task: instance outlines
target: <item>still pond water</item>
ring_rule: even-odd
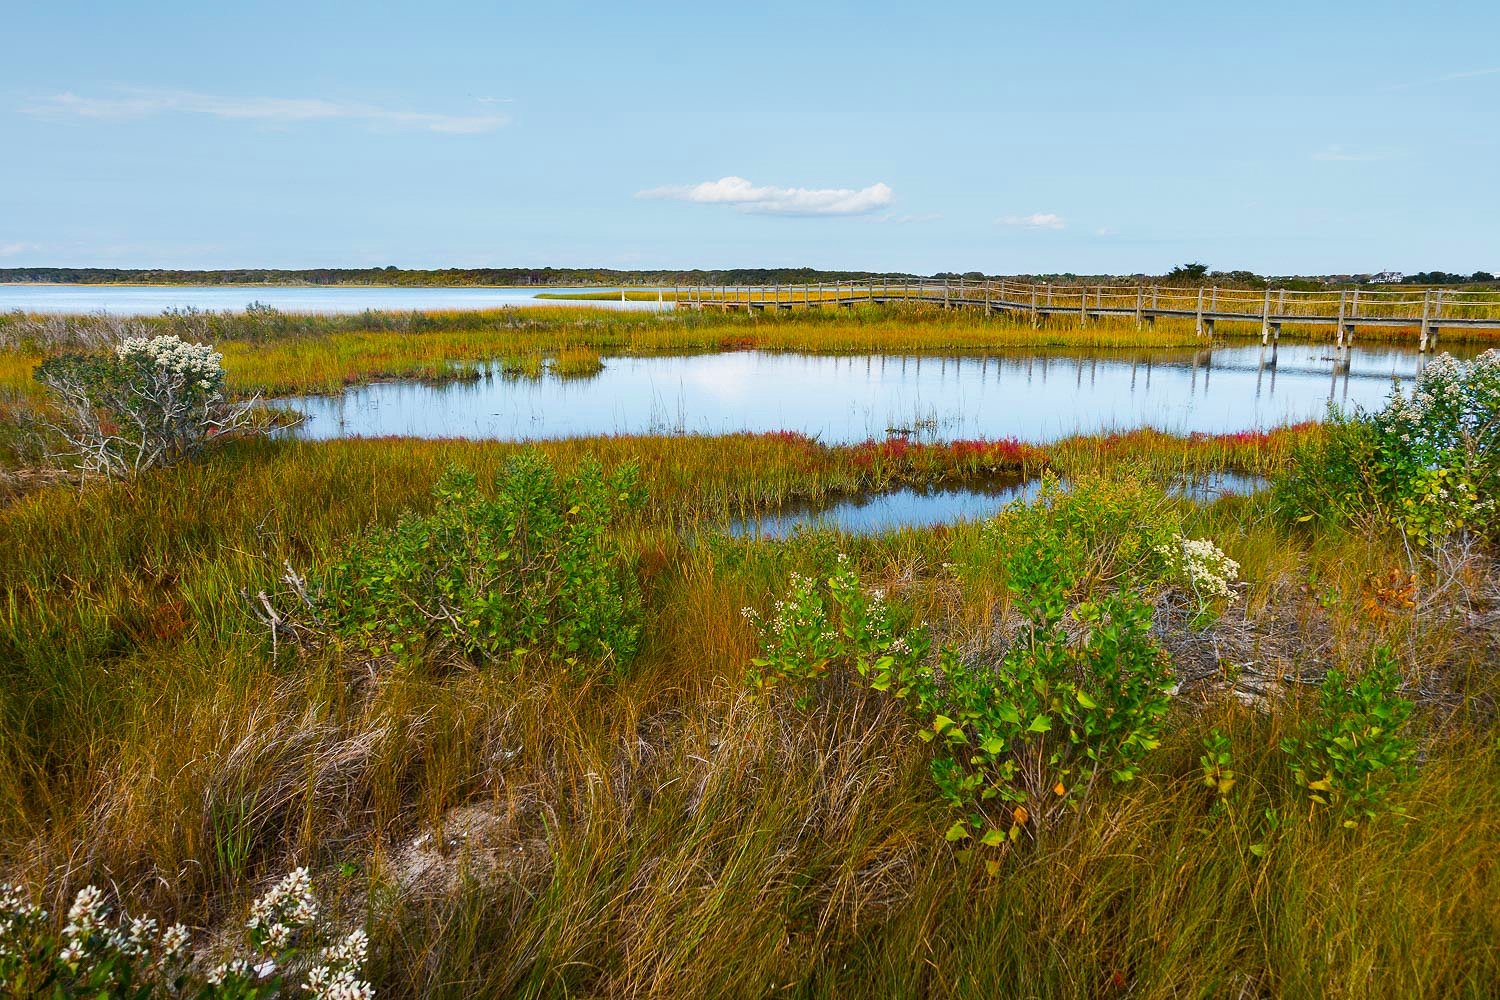
[[[474,287],[270,286],[221,286],[16,284],[0,283],[0,312],[16,311],[56,314],[156,315],[169,309],[196,309],[202,311],[242,311],[253,302],[268,305],[287,313],[358,313],[367,310],[404,311],[493,309],[508,306],[586,306],[653,310],[659,307],[653,302],[588,301],[536,299],[538,293],[601,292],[609,289],[544,287],[522,288]]]
[[[876,535],[904,528],[922,528],[990,518],[1015,499],[1034,500],[1041,486],[1039,479],[1018,480],[988,489],[891,490],[825,504],[787,507],[765,516],[732,522],[727,531],[733,536],[783,539],[802,529],[832,529],[856,535]],[[1258,477],[1222,472],[1175,484],[1170,491],[1205,503],[1229,495],[1248,495],[1266,487],[1266,482]]]
[[[310,418],[295,432],[302,437],[402,436],[521,440],[621,434],[799,431],[831,444],[857,442],[902,431],[923,439],[1012,438],[1041,443],[1068,435],[1152,426],[1176,433],[1237,431],[1323,417],[1330,402],[1376,408],[1390,393],[1393,381],[1410,381],[1424,360],[1417,352],[1386,347],[1357,347],[1340,355],[1330,346],[1301,344],[1264,349],[1256,344],[1195,351],[1006,354],[986,357],[832,356],[747,351],[689,356],[606,358],[603,372],[589,379],[507,380],[492,366],[478,380],[437,384],[394,382],[357,387],[335,396],[300,397],[282,401]]]

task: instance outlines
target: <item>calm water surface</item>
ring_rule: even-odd
[[[799,505],[756,518],[732,522],[727,532],[732,535],[775,539],[785,538],[802,529],[833,529],[852,534],[875,535],[903,528],[921,528],[990,518],[1015,499],[1033,500],[1041,487],[1039,478],[1000,484],[988,489],[894,490],[821,505]],[[1175,485],[1172,492],[1206,502],[1229,494],[1248,495],[1268,485],[1259,477],[1228,473],[1218,473]]]
[[[534,298],[538,293],[599,292],[609,289],[544,287],[522,288],[311,286],[207,286],[8,284],[0,284],[0,312],[19,310],[39,313],[155,315],[169,309],[196,309],[206,311],[241,311],[255,301],[285,312],[312,313],[356,313],[368,310],[410,311],[414,310],[487,309],[508,306],[585,306],[655,310],[658,303],[642,302],[555,300]]]
[[[1411,380],[1424,360],[1415,351],[1359,346],[1339,357],[1332,347],[1284,344],[1279,350],[1252,345],[1196,351],[1114,352],[1091,355],[1036,353],[983,357],[830,356],[748,351],[694,356],[606,358],[603,373],[586,380],[507,381],[491,368],[477,381],[431,384],[395,382],[358,387],[333,397],[300,397],[286,402],[311,418],[296,432],[303,437],[402,436],[521,440],[618,434],[801,431],[828,443],[858,442],[904,429],[926,439],[1012,438],[1043,443],[1076,432],[1088,433],[1151,426],[1174,432],[1220,432],[1266,427],[1324,416],[1329,402],[1376,407],[1389,395],[1393,380]]]

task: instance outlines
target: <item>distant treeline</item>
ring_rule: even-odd
[[[787,285],[876,279],[979,280],[1002,277],[974,271],[919,275],[901,272],[840,271],[806,268],[750,268],[671,270],[627,270],[596,268],[479,268],[405,269],[390,266],[377,268],[321,268],[288,270],[255,268],[206,270],[34,267],[0,269],[0,283],[136,284],[177,285],[270,285],[501,286],[557,286]],[[1200,262],[1177,266],[1163,275],[1086,275],[1071,273],[1008,275],[1003,277],[1059,283],[1158,282],[1167,285],[1216,285],[1227,287],[1305,290],[1358,285],[1379,279],[1379,275],[1263,276],[1244,270],[1211,270]],[[1482,270],[1469,275],[1432,271],[1403,276],[1400,283],[1429,285],[1491,283],[1497,278]]]
[[[1482,271],[1476,271],[1469,275],[1435,271],[1407,275],[1402,278],[1401,283],[1406,284],[1434,285],[1483,283],[1495,282],[1497,278],[1493,273]]]
[[[359,268],[189,270],[37,267],[25,268],[0,268],[0,282],[99,284],[284,285],[499,286],[576,286],[748,284],[794,284],[890,277],[917,277],[913,275],[856,271],[831,271],[801,268],[656,271],[589,268],[482,268],[402,269],[393,267]]]

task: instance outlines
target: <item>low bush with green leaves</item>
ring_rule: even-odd
[[[1167,570],[1163,550],[1177,535],[1159,495],[1137,485],[1090,481],[1067,493],[1053,480],[1045,484],[1039,501],[1009,506],[991,528],[996,558],[1024,623],[1001,660],[967,660],[947,647],[931,662],[925,634],[894,636],[881,595],[866,593],[851,562],[840,556],[837,570],[826,582],[796,575],[769,622],[746,610],[763,634],[761,652],[753,661],[748,679],[758,689],[795,684],[799,706],[810,704],[817,681],[839,668],[860,676],[869,687],[908,701],[935,753],[931,768],[936,788],[959,813],[947,838],[996,848],[1020,837],[1029,824],[1041,824],[1085,797],[1102,775],[1114,784],[1135,779],[1142,756],[1157,746],[1170,699],[1172,675],[1165,655],[1151,634],[1153,611],[1138,587]]]
[[[1277,480],[1276,491],[1285,509],[1298,520],[1351,525],[1366,529],[1392,525],[1423,546],[1454,533],[1469,532],[1495,539],[1500,533],[1500,364],[1500,351],[1490,350],[1466,363],[1442,353],[1423,366],[1409,399],[1398,387],[1380,411],[1332,411],[1324,435],[1299,449],[1291,471]]]
[[[1028,824],[1044,824],[1066,806],[1083,800],[1101,775],[1116,783],[1135,779],[1142,756],[1159,745],[1160,731],[1169,707],[1172,676],[1166,656],[1151,634],[1152,610],[1139,588],[1164,570],[1162,551],[1176,529],[1147,512],[1160,509],[1139,486],[1089,482],[1068,493],[1049,483],[1035,504],[1012,504],[993,525],[1005,543],[999,552],[1005,580],[1024,621],[1000,662],[968,663],[946,650],[937,667],[922,669],[913,685],[916,705],[928,723],[923,735],[940,747],[931,767],[939,789],[960,814],[948,832],[948,838],[994,847],[1019,838]]]
[[[897,633],[883,591],[866,589],[848,555],[838,554],[834,571],[823,579],[792,572],[787,595],[777,602],[769,619],[746,607],[742,613],[761,632],[761,654],[752,660],[748,681],[759,692],[781,687],[793,691],[799,707],[810,705],[815,683],[833,671],[846,670],[865,680],[874,690],[901,690],[929,649],[929,641],[923,628]]]
[[[622,669],[637,652],[642,626],[641,598],[635,574],[619,547],[615,528],[644,499],[633,464],[608,472],[590,459],[561,477],[544,456],[529,450],[510,459],[486,496],[470,472],[451,468],[434,487],[435,505],[429,514],[405,514],[395,526],[369,534],[313,581],[324,618],[338,634],[377,653],[455,655],[476,662],[501,662],[535,653],[561,658],[575,665],[606,664]]]
[[[1350,829],[1383,813],[1392,790],[1412,776],[1415,744],[1407,729],[1415,704],[1401,694],[1402,679],[1398,662],[1388,650],[1377,649],[1370,667],[1352,680],[1338,669],[1329,671],[1320,685],[1316,708],[1301,720],[1298,731],[1280,741],[1296,784],[1305,795],[1313,814],[1325,810]]]
[[[1014,501],[986,525],[984,538],[991,557],[973,568],[979,572],[1004,571],[1010,589],[1028,615],[1044,610],[1026,606],[1026,601],[1048,601],[1047,614],[1058,614],[1067,598],[1080,599],[1093,592],[1126,586],[1153,587],[1172,579],[1172,553],[1181,546],[1181,523],[1170,498],[1158,487],[1138,480],[1083,476],[1065,486],[1056,476],[1046,473],[1035,502]]]

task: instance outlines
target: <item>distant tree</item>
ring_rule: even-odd
[[[1186,264],[1177,266],[1167,273],[1166,278],[1170,280],[1201,281],[1208,275],[1208,266],[1202,263],[1195,261]]]
[[[1489,272],[1483,271],[1476,271],[1471,276],[1470,280],[1474,282],[1492,282],[1496,281],[1495,275]]]

